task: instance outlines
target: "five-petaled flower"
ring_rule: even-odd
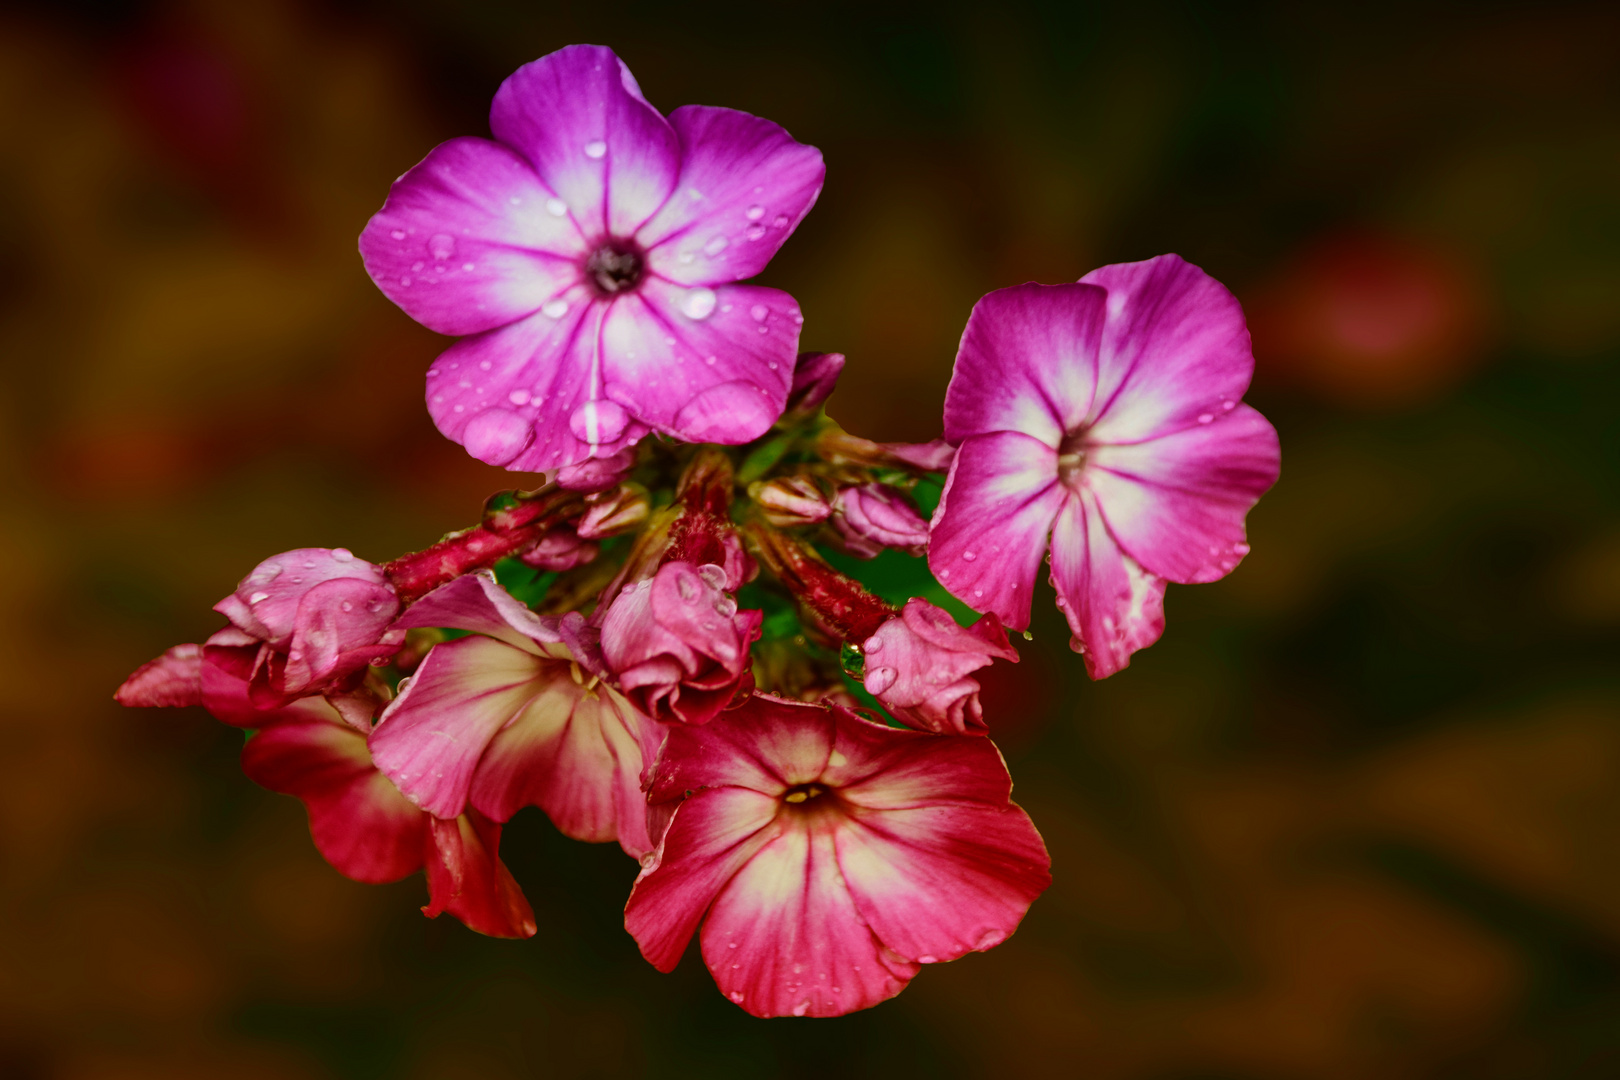
[[[607,48],[575,44],[524,66],[502,84],[491,106],[492,141],[468,137],[444,142],[399,180],[360,238],[366,268],[383,292],[431,330],[465,337],[437,360],[428,374],[428,409],[441,431],[485,462],[530,471],[558,469],[595,456],[611,456],[653,429],[693,442],[743,443],[763,433],[783,411],[794,370],[801,317],[794,299],[779,290],[735,284],[760,272],[814,203],[825,173],[820,153],[768,121],[722,107],[684,106],[665,118],[645,100],[627,67]]]
[[[1156,641],[1162,631],[1164,583],[1214,582],[1232,570],[1247,552],[1244,515],[1278,478],[1279,450],[1275,429],[1255,410],[1241,401],[1253,371],[1250,341],[1239,303],[1220,283],[1172,254],[1143,262],[1106,266],[1067,286],[1024,285],[991,293],[976,304],[965,331],[945,402],[944,437],[959,446],[932,527],[928,561],[941,583],[963,601],[1019,630],[1028,625],[1035,578],[1050,535],[1052,578],[1074,638],[1093,678],[1105,677],[1128,664],[1131,653]]]
[[[473,631],[471,635],[435,645],[370,733],[370,751],[378,766],[415,805],[445,819],[471,808],[492,821],[504,822],[525,805],[540,806],[564,835],[592,842],[617,840],[626,852],[638,858],[650,850],[641,785],[644,746],[656,749],[656,728],[621,695],[601,681],[589,629],[578,614],[560,620],[537,617],[486,574],[472,574],[446,584],[413,605],[398,624],[403,627],[431,626]]]
[[[655,819],[669,816],[658,847],[640,875],[626,908],[626,925],[647,959],[662,971],[672,971],[699,925],[703,957],[720,990],[755,1016],[833,1016],[868,1007],[900,992],[923,964],[946,961],[1005,941],[1050,880],[1048,854],[1028,816],[1009,800],[1010,779],[997,749],[986,739],[905,731],[869,722],[850,710],[757,695],[706,726],[672,728],[648,791]]]

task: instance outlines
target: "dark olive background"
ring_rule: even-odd
[[[0,1076],[31,1078],[1075,1076],[1148,1080],[1605,1078],[1620,1074],[1620,442],[1620,22],[1597,7],[1482,5],[911,4],[351,3],[195,2],[170,5],[35,3],[0,14],[0,1038]],[[299,545],[345,546],[380,561],[472,520],[484,496],[515,481],[438,437],[421,408],[422,370],[443,345],[379,297],[360,268],[354,238],[395,177],[444,137],[485,133],[488,97],[515,66],[574,40],[613,45],[658,107],[717,103],[767,115],[827,154],[826,192],[763,278],[803,302],[805,346],[850,356],[830,411],[860,435],[929,439],[965,315],[984,291],[1175,250],[1230,285],[1250,311],[1259,366],[1251,397],[1282,433],[1283,479],[1251,515],[1252,556],[1225,582],[1169,589],[1167,636],[1107,683],[1091,684],[1044,603],[1022,665],[989,675],[990,723],[1053,857],[1055,882],[1008,944],[923,973],[895,1002],[838,1021],[753,1021],[718,995],[694,955],[671,977],[642,963],[619,918],[635,866],[615,849],[566,842],[533,810],[511,823],[502,851],[534,905],[541,932],[517,944],[420,918],[421,878],[378,889],[346,882],[313,853],[298,804],[253,787],[235,765],[241,736],[198,712],[120,711],[109,694],[134,665],[219,625],[209,607],[264,555]]]

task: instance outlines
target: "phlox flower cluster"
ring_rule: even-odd
[[[1242,400],[1253,366],[1242,310],[1222,285],[1174,255],[1099,269],[1075,284],[1017,286],[986,295],[971,313],[944,405],[943,439],[920,445],[876,443],[845,432],[823,412],[845,358],[799,351],[800,310],[788,294],[749,284],[812,207],[823,182],[822,156],[771,122],[729,109],[689,106],[661,115],[611,50],[574,45],[520,68],[494,96],[490,138],[452,139],[399,179],[359,240],[366,271],[410,317],[457,339],[428,370],[426,404],[441,432],[487,463],[548,475],[541,488],[493,496],[480,522],[419,551],[374,564],[341,549],[306,548],[267,558],[215,607],[229,624],[203,643],[177,646],[131,675],[116,695],[127,706],[201,706],[249,733],[241,760],[252,780],[305,802],[316,847],[340,873],[382,883],[425,869],[430,917],[447,911],[481,934],[524,939],[538,932],[534,914],[498,854],[503,824],[531,805],[576,840],[616,843],[642,867],[625,906],[625,927],[653,966],[671,970],[694,938],[722,993],[754,1016],[833,1016],[893,997],[923,968],[1004,942],[1051,880],[1048,853],[1029,816],[1016,805],[975,673],[1019,658],[1005,631],[1027,627],[1042,560],[1091,676],[1110,676],[1161,635],[1166,584],[1215,581],[1247,554],[1243,518],[1279,471],[1275,431]],[[856,559],[924,557],[940,585],[979,614],[968,626],[921,596],[896,606],[826,560],[834,548]]]

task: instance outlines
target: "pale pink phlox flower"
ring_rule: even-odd
[[[1051,882],[1045,844],[1024,812],[1009,800],[1011,778],[989,739],[920,733],[881,726],[843,708],[757,696],[706,726],[672,729],[648,789],[655,816],[667,822],[657,849],[640,874],[626,908],[626,926],[651,964],[672,971],[698,928],[704,960],[724,994],[754,1016],[832,1016],[868,1007],[897,994],[924,965],[991,948],[1012,934],[1032,902]]]
[[[890,485],[874,482],[841,488],[833,501],[832,521],[843,542],[846,552],[861,558],[872,559],[887,548],[894,548],[916,557],[926,552],[929,535],[929,524],[917,511],[905,494]]]
[[[127,706],[203,706],[224,723],[257,730],[242,749],[242,766],[249,778],[271,790],[298,798],[306,805],[312,838],[323,857],[343,875],[365,883],[389,883],[425,868],[431,900],[423,911],[431,918],[446,910],[479,933],[502,937],[530,937],[536,930],[531,908],[498,855],[501,826],[472,810],[446,820],[434,817],[411,804],[373,764],[363,732],[350,725],[322,698],[310,695],[267,710],[253,705],[246,680],[213,661],[234,659],[233,649],[246,635],[233,629],[217,633],[207,646],[179,645],[135,672],[119,690],[116,699]]]
[[[780,415],[788,394],[802,318],[792,297],[775,289],[735,284],[759,273],[814,203],[825,175],[821,155],[768,121],[729,109],[686,105],[665,118],[647,102],[626,66],[607,48],[574,44],[522,67],[503,83],[491,104],[492,141],[468,137],[446,141],[398,180],[359,240],[366,268],[381,290],[419,322],[443,334],[468,335],[435,361],[428,375],[428,410],[441,431],[484,462],[529,471],[560,469],[591,457],[612,457],[653,429],[690,442],[743,443],[763,434]]]
[[[1106,266],[1067,286],[1024,285],[991,293],[977,303],[965,330],[945,404],[945,437],[959,447],[932,525],[928,562],[941,584],[974,608],[994,613],[1015,630],[1028,626],[1034,582],[1049,539],[1052,582],[1090,674],[1099,679],[1127,665],[1131,654],[1161,636],[1165,583],[1213,582],[1231,571],[1247,552],[1244,516],[1279,475],[1279,448],[1275,429],[1242,399],[1254,368],[1249,336],[1238,301],[1215,280],[1173,254],[1143,262]]]
[[[539,806],[566,836],[592,842],[617,841],[626,852],[638,858],[650,850],[641,785],[644,743],[655,748],[657,728],[601,678],[590,630],[576,613],[562,619],[538,617],[502,589],[486,571],[455,579],[414,604],[399,621],[401,627],[430,626],[473,631],[468,636],[434,645],[370,734],[370,750],[379,767],[414,804],[438,817],[454,817],[470,807],[495,822],[504,822],[525,805]]]
[[[645,715],[666,723],[703,724],[717,716],[739,693],[751,688],[750,646],[759,635],[763,614],[760,610],[741,610],[725,590],[737,586],[717,563],[698,566],[679,560],[663,564],[652,577],[627,586],[613,599],[601,624],[602,661],[619,687]]]
[[[980,685],[970,674],[1000,658],[1016,663],[1019,659],[996,615],[987,613],[970,627],[961,627],[948,613],[919,597],[907,601],[900,615],[883,623],[862,645],[865,663],[863,684],[895,718],[910,726],[938,733],[982,734],[986,729],[979,697]]]
[[[307,548],[284,552],[263,561],[239,583],[235,591],[214,607],[252,640],[241,642],[251,659],[247,674],[254,702],[263,708],[325,689],[375,662],[384,662],[403,644],[404,632],[391,627],[401,603],[380,568],[341,549]]]

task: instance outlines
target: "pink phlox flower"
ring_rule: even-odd
[[[743,443],[761,435],[779,417],[787,400],[802,319],[793,297],[774,289],[735,284],[759,273],[814,203],[825,175],[821,155],[768,121],[722,107],[684,106],[665,118],[647,102],[626,66],[607,48],[575,44],[522,67],[503,83],[490,106],[493,140],[459,137],[441,145],[398,180],[359,240],[366,268],[380,289],[419,322],[441,333],[466,336],[435,361],[428,375],[428,408],[439,429],[482,461],[531,472],[564,468],[592,457],[613,457],[654,429],[691,442]]]
[[[842,488],[834,499],[832,521],[848,552],[861,558],[873,558],[886,548],[894,548],[919,557],[926,551],[929,537],[929,523],[918,512],[904,493],[889,485],[877,482]]]
[[[668,723],[705,724],[748,687],[743,682],[750,677],[750,645],[759,635],[763,614],[757,610],[740,610],[725,590],[729,585],[725,569],[711,563],[700,566],[674,560],[661,566],[652,577],[625,587],[612,602],[600,626],[603,662],[622,691],[648,716]]]
[[[1249,337],[1239,303],[1219,282],[1172,254],[1143,262],[1106,266],[1067,286],[1025,285],[993,292],[979,301],[969,319],[945,402],[945,438],[959,446],[932,527],[928,561],[941,584],[977,610],[994,613],[1016,630],[1028,626],[1034,582],[1050,536],[1051,577],[1074,638],[1094,679],[1126,667],[1131,654],[1161,636],[1165,583],[1213,582],[1231,571],[1247,552],[1245,514],[1278,477],[1280,451],[1275,430],[1256,410],[1240,402],[1254,369]]]
[[[757,695],[705,727],[672,729],[651,781],[648,799],[667,821],[657,848],[639,876],[626,908],[626,925],[647,959],[662,972],[674,969],[693,934],[699,932],[703,958],[725,996],[755,1016],[833,1016],[868,1007],[899,993],[924,963],[942,962],[998,944],[1012,934],[1032,902],[1050,883],[1048,852],[1025,812],[1009,801],[1010,778],[996,748],[988,739],[919,733],[877,725],[846,709]]]
[[[967,628],[960,627],[947,612],[918,597],[907,601],[900,615],[887,621],[862,645],[865,660],[864,685],[896,718],[910,726],[934,732],[955,734],[982,733],[986,728],[979,699],[980,684],[970,675],[999,657],[1016,663],[1019,659],[997,617],[989,613]]]
[[[524,805],[538,805],[565,835],[590,842],[616,841],[635,858],[650,850],[641,786],[644,740],[655,748],[658,732],[624,697],[600,679],[592,631],[575,612],[561,619],[537,617],[483,572],[455,579],[414,604],[399,621],[401,626],[434,626],[474,631],[471,635],[435,645],[383,714],[369,739],[376,764],[414,804],[440,818],[454,817],[469,807],[496,822],[505,822]]]
[[[193,643],[175,645],[158,657],[144,664],[128,677],[115,693],[114,700],[127,707],[188,707],[202,704],[201,667],[203,646]]]
[[[248,677],[253,698],[262,707],[270,707],[330,686],[397,652],[404,634],[390,626],[400,607],[399,599],[380,569],[342,549],[307,548],[285,552],[265,560],[240,582],[235,592],[214,606],[250,639],[254,660]]]

